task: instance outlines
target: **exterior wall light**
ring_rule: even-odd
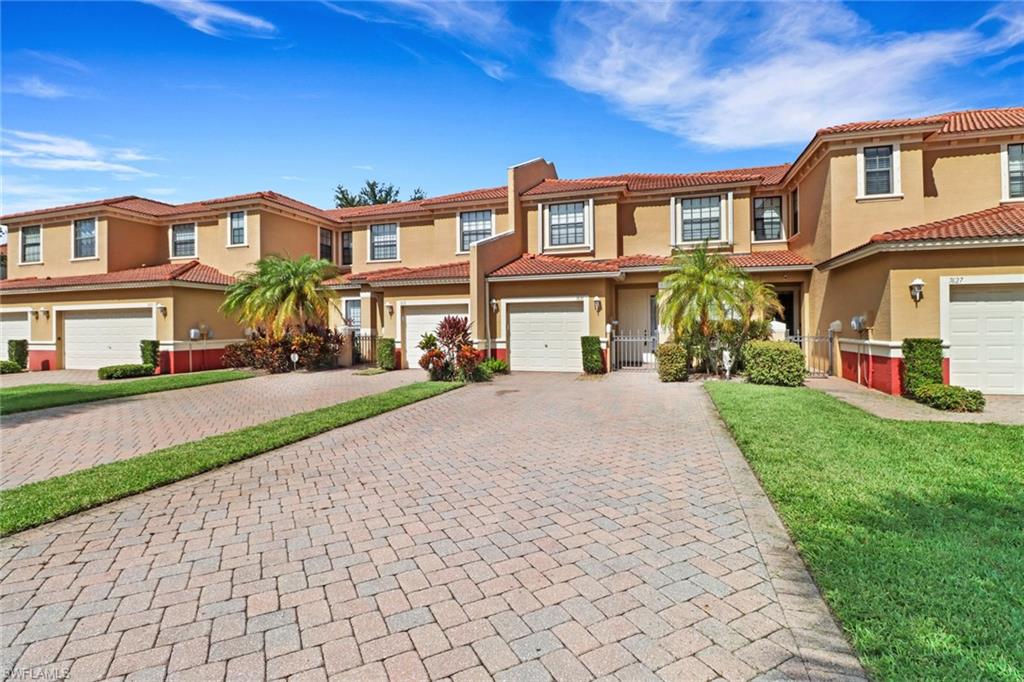
[[[497,313],[499,309],[499,303],[497,299],[493,297],[490,301],[490,306],[491,310],[493,313]]]
[[[594,304],[595,312],[601,312],[602,308],[602,301],[600,298],[596,297],[594,299]]]
[[[167,306],[163,304],[157,304],[155,307],[158,312],[163,316],[166,317],[167,315]]]
[[[41,313],[45,319],[49,319],[50,315],[50,310],[44,307],[39,308],[30,310],[32,314],[35,319],[39,319]]]
[[[909,288],[911,297],[916,304],[921,301],[923,297],[923,289],[925,284],[923,280],[919,278],[916,278],[910,283]]]
[[[394,304],[392,303],[386,303],[385,306],[386,311],[389,317],[394,315],[394,309],[395,311]]]

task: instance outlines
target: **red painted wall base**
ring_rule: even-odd
[[[223,368],[222,357],[224,352],[223,348],[201,350],[191,350],[160,351],[160,374],[173,374],[218,369]]]
[[[507,349],[503,348],[495,348],[490,350],[490,357],[505,361],[507,362]]]
[[[847,351],[841,351],[841,377],[892,395],[902,395],[903,390],[902,381],[902,372],[903,362],[902,358],[891,358],[881,357]],[[942,358],[943,384],[949,384],[950,371],[949,358]],[[858,375],[858,358],[860,370]]]
[[[28,355],[28,369],[31,371],[45,371],[57,369],[57,355],[56,351],[44,350],[29,350]]]

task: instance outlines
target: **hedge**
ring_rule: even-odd
[[[27,339],[12,339],[8,341],[8,359],[18,364],[21,369],[26,369],[28,360],[28,343]]]
[[[108,380],[150,376],[154,374],[155,368],[153,364],[121,364],[102,367],[98,369],[98,378],[102,380]]]
[[[913,397],[919,388],[934,384],[943,384],[942,358],[943,354],[941,340],[936,338],[906,338],[902,344],[903,361],[902,366],[903,394]]]
[[[0,363],[0,374],[10,374],[22,372],[23,368],[16,362],[12,360],[2,360]]]
[[[377,363],[380,368],[387,370],[394,370],[396,366],[395,350],[396,351],[395,339],[386,337],[383,337],[378,339],[377,348]]]
[[[801,348],[794,343],[781,341],[750,341],[744,344],[741,351],[747,378],[751,383],[785,386],[801,386],[806,375],[805,359]]]
[[[663,343],[656,349],[657,368],[660,381],[665,382],[673,382],[686,381],[688,377],[689,359],[686,347],[679,343]]]
[[[155,367],[159,365],[159,342],[156,340],[142,340],[140,343],[140,348],[142,364],[147,364],[152,365]]]
[[[985,398],[980,391],[967,389],[963,387],[938,383],[919,385],[913,397],[916,401],[937,409],[958,412],[981,412],[985,405]]]
[[[584,371],[588,374],[601,374],[605,373],[605,365],[599,337],[593,336],[582,336],[581,340],[583,367]]]

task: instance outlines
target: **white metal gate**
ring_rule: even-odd
[[[833,345],[831,332],[828,336],[812,336],[796,335],[788,336],[787,340],[799,345],[803,351],[807,370],[809,375],[815,377],[826,377],[832,374],[833,368]]]
[[[612,336],[612,356],[613,368],[617,370],[629,369],[640,370],[656,370],[656,358],[655,353],[658,343],[658,336],[650,334],[646,329],[639,332],[626,331]]]

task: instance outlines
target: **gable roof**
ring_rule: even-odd
[[[230,285],[236,279],[207,265],[192,260],[104,273],[51,278],[47,277],[30,277],[4,280],[0,281],[0,291],[12,293],[17,291],[59,288],[94,288],[115,285],[124,285],[171,282],[224,286]]]
[[[247,201],[263,201],[289,209],[301,212],[316,218],[334,222],[332,215],[328,212],[306,203],[276,192],[269,190],[178,204],[172,204],[133,195],[124,196],[20,212],[0,216],[0,222],[39,215],[69,211],[77,211],[92,208],[112,208],[150,218],[166,218],[185,217],[216,208],[218,205]]]
[[[592,190],[621,188],[633,192],[640,192],[746,182],[768,185],[777,184],[789,169],[790,163],[776,165],[714,171],[678,174],[629,173],[617,175],[578,179],[546,179],[524,192],[523,196],[531,196]]]
[[[380,285],[386,283],[430,282],[435,283],[446,282],[461,283],[469,280],[470,263],[466,260],[437,265],[410,268],[406,267],[399,267],[349,274],[343,279],[347,283],[359,283],[363,282]]]
[[[994,242],[1024,243],[1024,204],[1014,203],[999,206],[951,218],[875,234],[867,242],[827,260],[820,264],[824,269],[863,258],[876,252],[903,248],[912,248],[920,243],[947,242],[965,242],[965,246],[981,245]]]

